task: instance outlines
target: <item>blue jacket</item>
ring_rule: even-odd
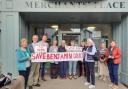
[[[22,48],[19,48],[17,49],[16,50],[17,64],[18,70],[26,70],[26,62],[30,57],[30,52],[28,48],[27,47],[25,52],[20,49]],[[29,55],[26,55],[27,54]]]
[[[30,53],[34,53],[34,49],[32,43],[28,45],[28,46]]]

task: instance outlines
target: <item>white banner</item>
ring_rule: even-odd
[[[46,46],[36,45],[35,48],[35,53],[32,53],[31,56],[31,61],[34,62],[46,62],[61,61],[76,61],[81,60],[82,61],[83,60],[83,56],[82,47],[74,46],[66,46],[66,48],[67,52],[56,52],[48,53],[47,51],[47,47]]]
[[[78,60],[82,61],[83,59],[83,52],[59,52],[55,53],[35,53],[31,54],[32,63],[33,62],[46,62],[59,61],[78,61]]]

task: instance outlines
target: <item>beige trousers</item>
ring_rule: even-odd
[[[100,62],[98,62],[98,69],[99,75],[109,76],[108,75],[108,69],[107,64]]]
[[[40,67],[40,63],[32,63],[29,76],[28,83],[29,86],[36,85],[39,81],[39,75],[40,75],[39,71]]]

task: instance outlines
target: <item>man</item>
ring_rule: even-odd
[[[38,44],[42,46],[47,47],[47,51],[45,52],[48,52],[49,44],[47,42],[47,35],[43,35],[42,38],[42,42],[41,40]],[[42,63],[41,64],[41,77],[43,81],[46,81],[45,77],[44,79],[45,71],[45,62],[44,62]]]
[[[30,89],[32,89],[32,86],[35,86],[40,87],[39,80],[39,73],[40,63],[32,63],[30,73],[28,82],[29,88]],[[30,51],[30,53],[34,53],[35,51],[35,46],[38,45],[38,35],[33,35],[32,40],[33,41],[28,47]]]

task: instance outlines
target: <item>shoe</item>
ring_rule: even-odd
[[[40,84],[35,84],[32,86],[40,87]]]
[[[42,78],[43,81],[48,81],[44,78]]]
[[[112,89],[118,89],[119,88],[118,85],[113,85]]]
[[[75,75],[72,77],[75,79],[77,79],[77,76]]]
[[[103,78],[103,81],[106,81],[106,78]]]
[[[51,77],[51,79],[54,79],[54,77]]]
[[[57,77],[54,78],[57,79]]]
[[[31,86],[29,86],[29,89],[33,89],[33,87]]]
[[[70,81],[72,79],[72,75],[69,75],[68,79],[69,77]]]
[[[102,80],[104,78],[101,76],[100,75],[99,80]]]
[[[91,83],[86,82],[83,84],[87,86]]]
[[[90,84],[89,89],[95,88],[95,85],[91,85]]]

